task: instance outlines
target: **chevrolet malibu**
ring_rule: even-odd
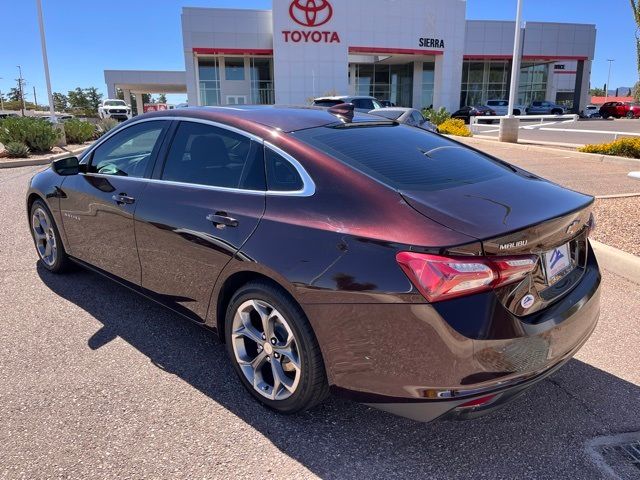
[[[331,108],[263,107],[197,108],[152,113],[131,119],[96,142],[79,157],[59,160],[32,178],[26,200],[30,228],[41,265],[57,275],[76,263],[110,278],[213,330],[225,344],[236,374],[248,392],[265,405],[282,413],[295,413],[319,404],[331,391],[390,412],[418,420],[472,418],[497,409],[566,363],[591,335],[599,315],[600,271],[587,237],[594,225],[590,210],[593,198],[564,188],[514,166],[440,136],[379,117],[354,112],[351,104]]]

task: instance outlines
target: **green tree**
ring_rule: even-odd
[[[640,102],[640,81],[635,84],[635,85],[632,89],[631,95],[633,96],[636,101]]]
[[[158,99],[158,103],[167,103],[167,98],[165,94],[159,94]]]
[[[82,88],[78,87],[76,89],[68,92],[68,100],[70,108],[83,109],[90,109],[90,104],[85,91]]]
[[[89,104],[89,108],[94,111],[97,112],[102,100],[103,95],[94,87],[84,89],[85,95],[87,99]]]
[[[56,111],[65,111],[69,106],[69,101],[66,95],[63,94],[58,92],[54,92],[52,95],[53,97],[54,107]]]
[[[14,101],[18,102],[21,101],[21,95],[20,91],[18,87],[12,87],[9,91],[7,95],[9,101]]]
[[[592,88],[589,93],[592,96],[596,96],[603,97],[605,96],[605,92],[603,88]]]

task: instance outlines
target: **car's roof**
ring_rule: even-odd
[[[383,107],[385,108],[375,109],[378,111],[382,110],[385,111],[391,111],[406,112],[416,110],[416,109],[408,107]]]
[[[327,96],[314,98],[314,101],[337,100],[352,99],[374,99],[376,98],[371,96],[347,95],[342,95],[340,96]]]
[[[329,112],[328,108],[303,106],[259,106],[242,105],[230,107],[193,107],[182,109],[177,109],[148,113],[143,116],[147,118],[154,117],[187,117],[205,119],[240,126],[247,122],[264,126],[284,132],[291,132],[304,129],[343,123],[340,117]],[[380,117],[355,111],[351,123],[380,122]]]

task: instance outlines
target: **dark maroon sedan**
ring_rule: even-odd
[[[271,107],[202,108],[153,113],[134,118],[99,140],[80,157],[60,160],[32,178],[27,198],[30,227],[42,265],[56,274],[77,263],[112,278],[217,332],[226,347],[241,382],[254,397],[279,412],[292,413],[318,405],[332,390],[373,406],[415,419],[470,418],[497,408],[560,367],[581,347],[595,327],[599,313],[600,271],[588,241],[593,198],[564,188],[446,138],[340,106],[332,109]]]

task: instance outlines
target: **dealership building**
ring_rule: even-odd
[[[431,106],[455,110],[464,105],[478,105],[490,100],[508,98],[515,31],[515,22],[466,20],[466,0],[273,0],[272,10],[205,8],[183,8],[181,18],[185,65],[184,72],[106,70],[105,75],[109,97],[114,97],[118,88],[127,96],[136,94],[140,105],[142,93],[186,93],[189,105],[306,104],[314,97],[332,94],[368,95],[400,105],[419,108]],[[527,104],[536,100],[549,100],[583,109],[588,102],[589,81],[596,40],[595,25],[580,24],[528,22],[523,26],[522,61],[519,77],[518,104]]]

